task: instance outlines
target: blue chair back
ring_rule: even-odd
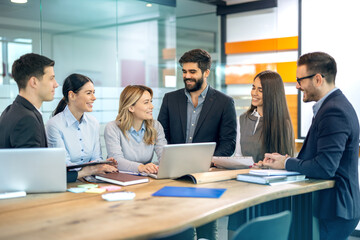
[[[287,240],[289,235],[290,228],[291,222],[291,212],[287,210],[276,214],[265,216],[255,218],[244,224],[235,232],[232,240],[267,240],[271,239],[282,240]]]

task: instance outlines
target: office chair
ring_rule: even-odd
[[[193,240],[194,238],[194,229],[193,227],[189,227],[176,232],[174,232],[170,234],[161,235],[150,239],[151,240]]]
[[[266,240],[270,239],[283,240],[287,240],[289,234],[291,222],[291,212],[287,210],[276,214],[265,216],[255,218],[244,224],[235,232],[232,240]]]

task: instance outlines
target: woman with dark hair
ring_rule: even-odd
[[[238,126],[235,156],[252,156],[255,162],[263,160],[265,153],[276,152],[293,156],[294,152],[294,134],[290,116],[288,109],[285,95],[284,84],[280,75],[275,72],[267,70],[260,73],[255,76],[251,92],[252,101],[249,110],[238,118]]]
[[[153,92],[151,88],[141,85],[130,85],[125,88],[120,95],[119,108],[118,114],[115,121],[110,122],[106,125],[104,135],[108,156],[113,157],[118,163],[118,169],[123,171],[153,173],[157,173],[159,167],[151,162],[155,151],[159,160],[162,153],[163,146],[167,143],[165,138],[164,131],[161,125],[158,121],[153,119],[152,111],[154,107],[152,103]]]
[[[251,93],[252,100],[249,110],[240,116],[238,120],[237,139],[236,143],[235,156],[252,156],[254,161],[257,165],[261,166],[265,153],[277,152],[285,155],[294,156],[294,134],[290,116],[288,109],[285,95],[284,84],[280,75],[273,71],[267,70],[256,75],[253,82]],[[241,224],[241,219],[242,215],[238,212],[229,216],[228,227],[228,236],[230,240],[233,234]]]
[[[96,99],[95,94],[94,85],[90,78],[80,74],[72,74],[64,80],[62,91],[63,97],[53,113],[53,117],[47,122],[46,127],[47,138],[49,147],[57,147],[66,149],[66,154],[67,166],[71,165],[102,160],[102,156],[99,137],[99,124],[96,118],[86,113],[92,111],[93,104]],[[114,172],[118,171],[115,167],[107,164],[101,164],[97,165],[84,167],[79,171],[68,172],[68,182],[76,181],[76,179],[96,174],[102,174],[108,172]],[[116,161],[111,158],[112,164],[116,166]]]

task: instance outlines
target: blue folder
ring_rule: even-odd
[[[166,186],[164,187],[153,194],[151,195],[153,196],[174,197],[185,197],[204,198],[220,198],[222,194],[227,190],[223,188],[205,188],[185,187],[178,187]]]

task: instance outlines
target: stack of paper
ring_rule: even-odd
[[[212,161],[217,168],[235,169],[239,169],[248,168],[254,164],[253,158],[250,156],[243,156],[223,157],[216,157],[214,156],[212,160]]]
[[[300,175],[300,173],[298,172],[284,170],[268,169],[256,169],[248,171],[251,174],[267,176],[283,176],[296,175]]]
[[[240,174],[237,176],[237,180],[241,181],[261,184],[270,185],[275,185],[295,182],[307,180],[305,175],[303,175],[297,172],[292,172],[284,170],[251,170],[250,169],[249,174]]]

